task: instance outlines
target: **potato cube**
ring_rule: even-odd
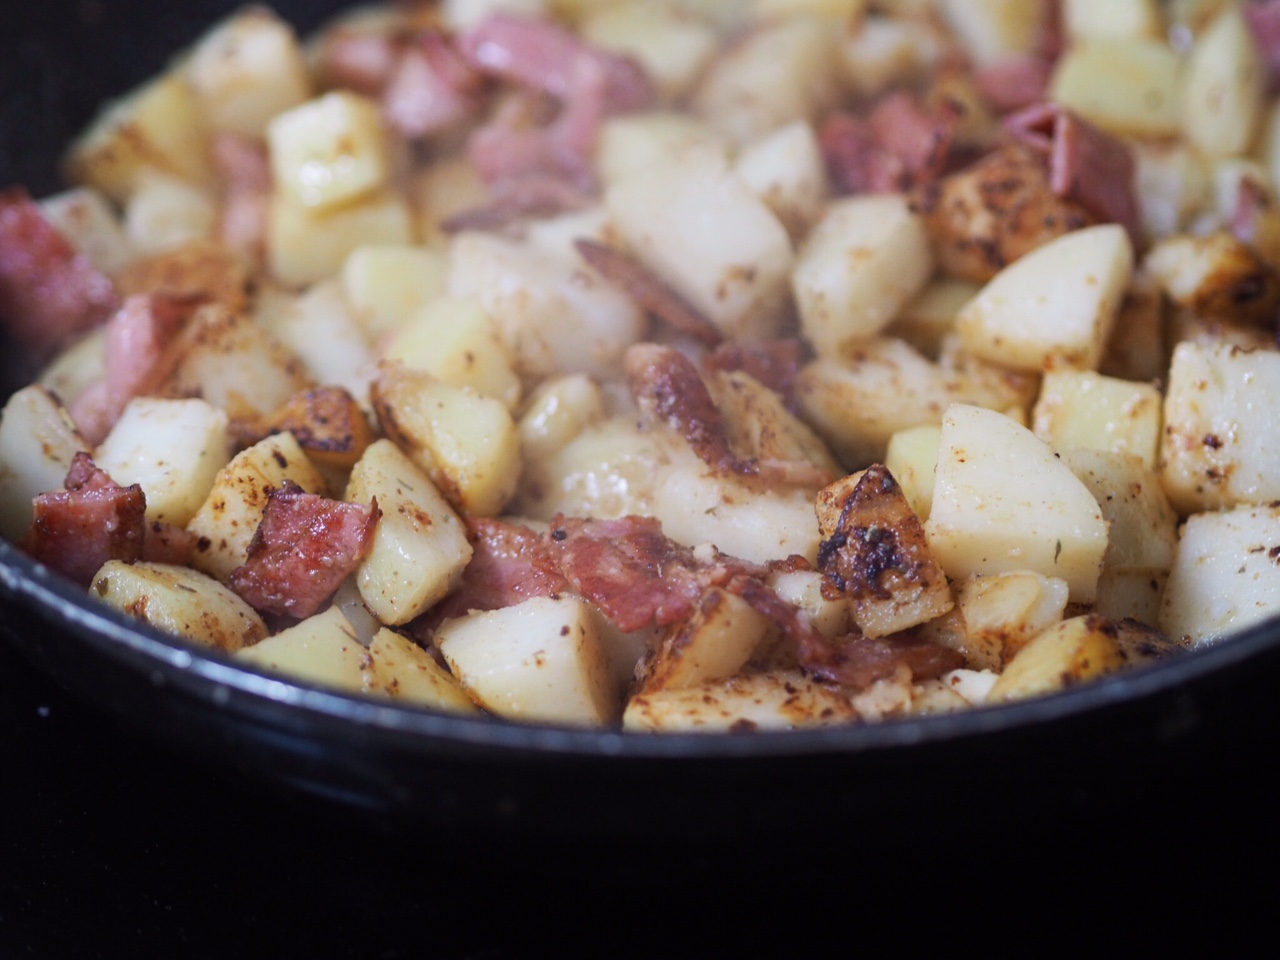
[[[1157,39],[1094,37],[1071,45],[1057,63],[1050,85],[1050,98],[1103,128],[1117,134],[1138,137],[1170,137],[1180,132],[1182,122],[1179,96],[1181,64],[1179,57],[1165,41]]]
[[[138,177],[124,210],[124,227],[130,247],[139,255],[155,254],[176,249],[195,241],[211,239],[214,235],[218,216],[218,204],[211,191],[166,174],[148,172]]]
[[[896,85],[906,85],[923,77],[941,58],[945,45],[940,31],[926,21],[893,17],[872,11],[851,27],[840,49],[840,64],[845,81],[851,88],[864,97],[873,97]]]
[[[822,589],[823,578],[820,572],[813,570],[784,570],[772,572],[766,582],[782,599],[793,604],[806,613],[814,627],[824,636],[830,639],[843,637],[850,633],[853,625],[851,602],[845,597],[827,598]]]
[[[273,334],[301,361],[309,378],[317,383],[339,387],[367,405],[369,383],[373,376],[375,364],[374,351],[365,332],[348,307],[336,277],[317,283],[295,298],[291,306],[283,311],[272,325]]]
[[[1172,302],[1201,317],[1220,321],[1270,326],[1280,305],[1280,279],[1273,268],[1260,257],[1257,251],[1226,230],[1204,235],[1179,234],[1163,240],[1151,249],[1144,260],[1144,267],[1160,285]]]
[[[1058,452],[1079,449],[1131,453],[1150,469],[1155,466],[1161,428],[1162,398],[1156,387],[1148,383],[1137,383],[1104,376],[1091,372],[1059,370],[1046,373],[1033,415],[1033,432]]]
[[[759,197],[755,197],[719,154],[702,151],[677,157],[612,185],[606,193],[606,207],[631,251],[653,271],[731,338],[764,339],[778,332],[794,257],[787,231]]]
[[[700,600],[698,606],[688,619],[671,627],[653,654],[644,661],[639,672],[639,692],[650,693],[664,689],[687,687],[706,682],[726,679],[738,673],[753,655],[773,626],[772,621],[741,598],[719,588],[711,588]]]
[[[979,65],[990,64],[1012,55],[1032,54],[1048,21],[1048,4],[1043,0],[941,0],[941,12],[966,49]]]
[[[218,473],[233,456],[226,412],[200,399],[171,400],[140,397],[131,400],[94,455],[96,464],[121,485],[140,484],[146,497],[146,519],[184,527],[208,497]]]
[[[353,314],[369,336],[376,338],[403,325],[425,305],[444,294],[447,264],[444,254],[420,246],[380,244],[360,246],[351,251],[344,262],[341,273],[342,291]]]
[[[515,410],[521,398],[522,384],[512,365],[509,354],[494,332],[492,323],[477,297],[456,298],[441,297],[419,307],[388,339],[383,357],[388,360],[401,362],[409,368],[422,371],[451,386],[471,389],[482,396],[499,401],[510,410]]]
[[[899,482],[912,510],[922,521],[928,519],[932,505],[936,468],[941,435],[941,425],[927,424],[898,431],[891,436],[888,443],[884,461],[887,469]]]
[[[355,573],[364,603],[384,624],[397,625],[411,621],[439,601],[456,585],[473,553],[463,523],[428,477],[389,440],[379,440],[370,445],[352,471],[344,499],[365,504],[376,499],[382,514],[376,526],[371,550]]]
[[[822,214],[829,190],[826,162],[813,127],[805,121],[794,121],[745,146],[735,159],[735,170],[746,186],[768,206],[794,239],[802,238]]]
[[[1135,275],[1123,302],[1099,368],[1099,373],[1129,381],[1162,381],[1167,370],[1167,359],[1164,298],[1159,286],[1149,274],[1139,270]]]
[[[1072,601],[1092,601],[1107,542],[1107,524],[1093,495],[1043,441],[1004,414],[958,403],[949,408],[943,421],[932,511],[925,527],[931,549],[951,578],[1028,570],[1068,581]]]
[[[446,228],[448,221],[456,215],[472,210],[485,208],[490,202],[489,188],[480,177],[474,166],[464,157],[438,160],[424,167],[413,176],[408,188],[409,200],[414,208],[415,232],[427,248],[440,252],[447,250],[452,241],[452,232]]]
[[[339,207],[386,187],[389,175],[389,156],[379,109],[375,102],[354,93],[339,91],[329,93],[275,116],[267,126],[267,140],[274,182],[277,189],[305,208],[317,212]]]
[[[953,332],[956,317],[962,308],[980,292],[981,287],[971,281],[956,279],[944,276],[930,281],[917,296],[902,308],[886,330],[886,334],[902,338],[929,358],[937,358],[941,351],[944,340]]]
[[[63,236],[98,269],[108,276],[116,274],[133,256],[133,251],[117,214],[101,192],[91,187],[75,187],[44,198],[39,203],[42,213]]]
[[[981,669],[999,670],[1031,639],[1062,619],[1068,600],[1069,587],[1064,580],[1028,571],[1016,571],[1007,573],[972,577],[962,582],[957,589],[957,604],[963,619],[965,631],[964,652],[969,662]]]
[[[1259,128],[1266,99],[1268,67],[1241,10],[1236,4],[1223,10],[1197,38],[1186,64],[1182,85],[1183,133],[1191,143],[1210,156],[1231,156],[1245,153],[1253,142]]]
[[[346,205],[321,210],[307,207],[282,191],[275,191],[269,205],[266,241],[267,259],[272,275],[284,285],[303,286],[325,279],[338,272],[351,252],[362,246],[373,244],[406,244],[412,241],[413,225],[409,208],[403,197],[392,191],[375,192]]]
[[[508,13],[529,17],[546,16],[551,6],[550,0],[445,0],[441,5],[441,13],[446,24],[458,32],[476,26],[490,16],[497,13]]]
[[[1160,454],[1160,477],[1171,502],[1183,514],[1244,504],[1261,504],[1280,499],[1280,427],[1271,413],[1280,406],[1280,352],[1242,350],[1230,345],[1183,342],[1174,350],[1164,408],[1165,427]]]
[[[76,453],[90,449],[57,398],[42,386],[32,385],[19,390],[10,397],[0,415],[0,534],[10,541],[19,542],[30,528],[33,517],[32,499],[42,493],[62,489]]]
[[[1177,515],[1161,487],[1158,474],[1131,454],[1079,449],[1064,454],[1064,460],[1093,494],[1108,525],[1108,547],[1103,560],[1103,574],[1133,571],[1164,574],[1172,565],[1177,536]]]
[[[283,674],[292,678],[349,692],[365,692],[376,688],[377,681],[369,652],[358,640],[353,628],[336,605],[253,645],[237,651],[237,658],[272,672]]]
[[[965,347],[979,357],[1019,369],[1036,370],[1058,365],[1088,369],[1096,369],[1132,274],[1134,257],[1129,237],[1119,225],[1106,224],[1069,233],[1030,252],[1001,271],[958,315],[955,326]]]
[[[499,610],[476,613],[443,623],[434,638],[451,670],[480,705],[499,716],[533,722],[598,726],[615,721],[620,712],[619,693],[613,688],[601,643],[596,611],[582,599],[567,596],[556,599],[539,596]]]
[[[1201,513],[1188,518],[1181,531],[1174,562],[1163,597],[1159,626],[1169,635],[1193,646],[1207,644],[1280,613],[1280,508],[1271,503],[1265,506],[1244,506],[1223,512]]]
[[[859,714],[845,693],[836,688],[816,682],[798,671],[752,674],[695,686],[640,693],[629,700],[623,718],[623,727],[630,731],[673,732],[748,732],[846,724],[859,720]]]
[[[596,4],[580,25],[580,32],[587,41],[603,49],[634,58],[643,66],[655,85],[662,100],[672,102],[687,92],[716,50],[718,37],[710,25],[670,5],[653,3],[648,0],[623,0],[607,4]]]
[[[1093,680],[1122,669],[1128,661],[1115,636],[1115,625],[1101,616],[1092,614],[1061,621],[1033,638],[1011,661],[992,688],[987,702],[994,703],[1043,695]]]
[[[826,214],[808,236],[799,253],[792,276],[792,286],[800,316],[802,331],[820,355],[836,357],[881,331],[921,291],[933,272],[933,257],[922,219],[912,211],[905,197],[897,195],[862,195],[839,200],[829,205]]]
[[[187,525],[187,530],[200,538],[193,564],[198,570],[225,581],[234,569],[245,562],[249,543],[261,522],[271,492],[289,479],[310,493],[323,493],[325,489],[323,478],[309,461],[291,434],[285,433],[269,436],[236,455],[218,474],[207,497]]]
[[[1161,13],[1156,0],[1065,0],[1062,9],[1063,24],[1069,39],[1074,42],[1097,37],[1116,39],[1159,38],[1163,24]]]
[[[267,627],[252,607],[217,580],[190,568],[150,562],[127,563],[113,559],[104,564],[93,578],[89,594],[163,632],[232,653],[267,637]]]
[[[255,138],[261,138],[269,121],[278,114],[301,104],[311,96],[311,81],[302,49],[291,27],[266,8],[252,7],[234,14],[216,25],[197,41],[185,66],[186,75],[197,96],[206,123],[210,130]]]
[[[520,448],[514,421],[505,405],[465,387],[454,387],[420,371],[414,371],[395,361],[382,364],[372,391],[373,404],[385,434],[428,474],[438,489],[463,515],[496,516],[513,496],[521,473]]]
[[[1097,594],[1093,606],[1093,611],[1114,620],[1130,619],[1144,624],[1159,625],[1163,596],[1169,576],[1168,571],[1124,570],[1109,571],[1105,567],[1099,579]]]
[[[562,449],[587,427],[601,423],[605,418],[604,398],[598,385],[584,374],[572,374],[543,381],[531,396],[519,418],[517,426],[523,458],[527,463],[544,460]]]
[[[456,678],[437,663],[431,654],[401,635],[384,627],[374,637],[368,651],[376,683],[375,691],[396,699],[452,713],[467,714],[479,714],[479,709]]]
[[[727,137],[705,122],[682,112],[658,110],[623,114],[607,118],[601,126],[595,160],[601,178],[606,187],[647,171],[655,165],[669,162],[683,154],[706,152],[728,158],[732,146]]]

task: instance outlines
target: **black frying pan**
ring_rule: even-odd
[[[671,838],[760,836],[780,825],[855,844],[892,843],[919,835],[922,823],[938,838],[953,829],[991,829],[1031,810],[1047,818],[1093,803],[1103,810],[1180,789],[1189,774],[1228,778],[1234,765],[1273,755],[1280,744],[1280,699],[1272,693],[1280,675],[1280,625],[1267,625],[1207,651],[1038,701],[953,715],[790,734],[635,736],[455,718],[333,693],[267,676],[217,655],[160,635],[95,604],[5,543],[0,543],[0,634],[72,692],[130,721],[137,734],[206,756],[214,762],[336,801],[378,829],[409,834],[458,825],[556,834]],[[236,4],[211,0],[144,0],[110,5],[93,0],[47,0],[25,7],[26,27],[0,35],[0,185],[21,181],[39,195],[57,188],[60,149],[88,120],[98,102],[155,73],[170,55]],[[339,7],[336,1],[280,3],[279,11],[306,30]],[[11,348],[3,350],[3,393],[7,395],[33,372]]]

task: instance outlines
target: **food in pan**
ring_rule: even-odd
[[[0,311],[11,339],[41,362],[37,379],[9,399],[0,422],[0,523],[5,536],[107,605],[266,670],[443,710],[631,730],[754,730],[869,721],[1039,696],[1212,642],[1276,612],[1280,599],[1280,362],[1275,327],[1279,305],[1280,3],[954,0],[608,0],[450,0],[361,8],[304,41],[266,8],[245,8],[214,27],[156,78],[107,108],[66,154],[71,190],[35,201],[17,186],[0,194]]]

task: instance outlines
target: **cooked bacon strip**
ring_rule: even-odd
[[[526,526],[488,518],[468,517],[466,521],[473,554],[458,587],[429,613],[433,623],[474,611],[493,610],[516,604],[533,597],[557,595],[570,589],[567,581],[556,570],[537,564],[535,557],[545,539],[545,535]]]
[[[228,134],[219,134],[212,139],[211,154],[214,165],[224,189],[218,227],[218,236],[229,248],[242,254],[254,263],[264,263],[269,204],[272,188],[272,181],[267,153],[264,145],[244,137]]]
[[[16,341],[43,354],[107,319],[120,301],[113,284],[50,223],[24,189],[13,186],[0,193],[0,321]]]
[[[1018,55],[1003,59],[979,68],[974,78],[979,91],[997,112],[1004,114],[1044,101],[1053,69],[1053,63],[1044,57],[1033,55]]]
[[[1056,103],[1042,103],[1015,113],[1005,119],[1005,126],[1012,136],[1048,157],[1050,166],[1050,185],[1056,195],[1077,202],[1087,211],[1100,219],[1121,224],[1137,245],[1141,239],[1141,218],[1134,183],[1136,166],[1130,151],[1120,140],[1087,122],[1078,115]]]
[[[88,452],[76,454],[65,481],[65,490],[40,494],[33,500],[34,514],[32,525],[22,545],[24,550],[34,558],[82,586],[88,586],[101,566],[110,559],[132,562],[142,559],[145,533],[145,496],[139,484],[123,487],[112,481],[108,474],[96,466]]]
[[[843,112],[835,112],[828,117],[819,131],[819,142],[829,171],[837,187],[847,193],[889,193],[899,191],[906,180],[905,162],[881,149],[865,120]]]
[[[770,341],[749,343],[736,341],[721,343],[703,359],[703,367],[708,371],[743,371],[785,398],[790,406],[794,406],[794,387],[804,356],[805,346],[799,339],[788,338]]]
[[[85,389],[73,402],[69,412],[81,434],[89,443],[96,445],[104,439],[130,400],[145,393],[163,378],[163,357],[165,349],[189,314],[192,305],[189,301],[160,294],[129,296],[107,323],[105,347],[105,378]]]
[[[1270,90],[1274,92],[1280,84],[1280,0],[1255,0],[1244,5],[1243,12],[1253,37],[1267,64]]]
[[[586,262],[610,282],[624,291],[636,304],[675,331],[689,335],[709,346],[715,346],[723,340],[723,335],[716,325],[693,307],[643,264],[634,258],[613,247],[583,237],[575,242],[576,248]]]
[[[272,490],[261,522],[250,543],[246,562],[231,572],[229,586],[257,610],[304,619],[316,612],[368,553],[376,524],[381,514],[376,501],[368,505],[335,501],[307,492],[287,479],[282,487]]]
[[[874,639],[857,635],[833,642],[825,639],[815,632],[808,642],[799,647],[801,667],[815,676],[854,689],[864,689],[877,681],[893,677],[901,664],[910,669],[914,680],[934,679],[945,673],[965,666],[964,657],[955,651],[907,633]]]
[[[882,193],[899,192],[932,182],[946,170],[952,154],[961,113],[954,101],[946,100],[930,112],[915,96],[899,91],[887,95],[876,104],[865,119],[840,111],[831,114],[819,130],[819,141],[831,175],[838,186],[851,193]]]
[[[390,125],[411,138],[426,136],[444,129],[475,113],[480,105],[478,95],[483,85],[483,77],[463,57],[445,34],[437,30],[425,30],[404,49],[391,71],[383,92],[383,111]]]

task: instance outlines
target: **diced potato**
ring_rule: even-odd
[[[291,480],[309,493],[324,493],[324,480],[307,458],[290,433],[271,435],[239,453],[220,471],[207,497],[186,526],[188,531],[200,538],[193,564],[198,570],[225,581],[234,569],[245,562],[249,543],[260,524],[271,491],[282,486],[285,480]]]
[[[647,171],[657,164],[667,163],[685,153],[709,152],[727,158],[731,151],[731,143],[727,137],[705,122],[682,112],[658,110],[623,114],[607,118],[601,126],[595,158],[596,167],[606,187]]]
[[[286,193],[278,191],[272,196],[267,219],[267,259],[271,274],[282,283],[291,286],[304,286],[326,278],[339,271],[352,251],[362,246],[376,244],[409,244],[412,240],[413,224],[409,209],[403,197],[392,191],[376,192],[344,206],[317,211],[295,201]]]
[[[969,661],[979,668],[998,670],[1034,637],[1062,619],[1068,600],[1069,587],[1064,580],[1028,571],[1016,571],[1002,574],[971,577],[960,584],[957,591],[957,604],[965,625],[966,642],[964,651]]]
[[[722,156],[704,151],[675,158],[610,186],[606,196],[606,207],[632,252],[730,338],[764,339],[778,332],[794,255],[786,230],[765,204],[733,173]]]
[[[1032,639],[1007,666],[991,690],[988,702],[999,702],[1043,695],[1091,681],[1135,663],[1149,661],[1171,653],[1171,644],[1152,630],[1136,624],[1116,623],[1096,614],[1089,614],[1060,622]]]
[[[1198,316],[1229,322],[1272,326],[1280,301],[1280,276],[1250,247],[1224,229],[1204,236],[1180,234],[1164,239],[1149,251],[1144,261],[1145,269],[1158,281],[1170,300]]]
[[[118,216],[102,193],[91,187],[75,187],[44,198],[39,203],[42,213],[63,236],[98,269],[108,276],[114,275],[132,258],[133,252]]]
[[[1134,253],[1124,229],[1112,223],[1071,232],[1032,251],[1002,270],[957,316],[956,329],[965,347],[977,356],[1020,369],[1036,370],[1055,365],[1092,369],[1097,367],[1133,271]]]
[[[389,440],[379,440],[370,445],[352,471],[344,499],[367,504],[376,499],[382,513],[374,532],[372,547],[356,573],[361,595],[369,609],[384,623],[392,626],[409,622],[439,601],[456,585],[473,553],[463,524],[429,478]]]
[[[517,424],[523,458],[526,462],[541,461],[561,450],[587,427],[601,423],[605,418],[604,401],[599,387],[589,378],[581,374],[573,374],[546,380],[537,388],[526,404]]]
[[[1162,16],[1155,0],[1065,0],[1062,9],[1063,24],[1069,39],[1074,42],[1099,37],[1118,39],[1159,38],[1162,27]]]
[[[623,728],[633,731],[718,731],[746,733],[759,730],[780,730],[846,724],[860,717],[846,695],[836,688],[817,683],[798,671],[789,672],[742,675],[727,680],[681,689],[669,689],[637,695],[628,702],[623,718]]]
[[[1211,185],[1203,157],[1199,151],[1180,141],[1132,141],[1131,151],[1136,163],[1135,190],[1144,229],[1148,236],[1158,240],[1179,231],[1211,202]]]
[[[1103,559],[1103,574],[1125,571],[1166,573],[1172,564],[1177,536],[1177,516],[1164,492],[1154,469],[1130,454],[1078,449],[1064,454],[1065,462],[1093,494],[1108,525],[1108,547]]]
[[[166,174],[146,173],[138,177],[124,210],[124,227],[130,247],[138,254],[146,255],[175,249],[193,241],[213,238],[218,215],[217,201],[211,191]]]
[[[413,245],[366,245],[354,249],[345,259],[341,272],[341,286],[347,305],[368,335],[375,338],[401,327],[426,304],[444,294],[448,262],[442,253]]]
[[[1168,635],[1194,646],[1210,643],[1275,615],[1280,609],[1280,507],[1273,503],[1263,506],[1246,506],[1222,512],[1195,514],[1182,527],[1172,570],[1164,593],[1159,625]]]
[[[87,388],[102,380],[105,375],[105,326],[99,326],[81,337],[53,359],[40,373],[37,383],[65,402],[72,402]]]
[[[1167,370],[1167,359],[1164,298],[1158,284],[1145,271],[1137,271],[1122,304],[1099,368],[1103,375],[1131,381],[1162,381]]]
[[[452,217],[467,211],[486,207],[490,201],[489,189],[471,163],[464,157],[439,160],[424,167],[416,173],[410,183],[409,194],[415,213],[415,232],[430,250],[445,251],[453,239],[445,225]]]
[[[640,339],[646,330],[646,318],[630,298],[575,260],[563,259],[497,235],[471,232],[459,234],[452,246],[447,285],[448,295],[459,298],[478,297],[484,311],[492,321],[518,372],[534,378],[561,373],[584,373],[603,378],[617,376],[626,347]]]
[[[619,693],[613,688],[600,640],[598,616],[590,605],[577,597],[537,597],[496,611],[480,612],[443,623],[434,639],[456,677],[481,706],[500,716],[534,722],[597,726],[615,721],[620,711]]]
[[[1080,449],[1131,453],[1149,468],[1154,468],[1161,430],[1162,396],[1153,384],[1129,382],[1086,371],[1059,370],[1047,372],[1043,380],[1041,392],[1033,413],[1033,432],[1058,452]]]
[[[1003,414],[964,404],[949,407],[943,421],[932,511],[924,527],[936,558],[950,577],[958,580],[974,575],[1028,570],[1068,581],[1072,601],[1092,601],[1107,542],[1107,525],[1093,495],[1041,439]]]
[[[979,65],[991,64],[1009,56],[1032,53],[1048,23],[1048,4],[1043,0],[941,0],[939,6],[948,23],[968,52]]]
[[[320,469],[349,469],[358,461],[375,437],[362,409],[348,392],[338,387],[327,386],[297,393],[272,414],[266,427],[273,432],[290,432],[308,458]]]
[[[745,146],[735,159],[735,171],[753,193],[763,200],[788,230],[793,239],[800,239],[820,217],[829,191],[825,159],[813,127],[805,121],[797,121],[779,128],[761,139]]]
[[[819,18],[801,16],[759,25],[740,41],[722,52],[705,73],[693,95],[692,110],[739,144],[750,142],[795,119],[813,120],[834,101],[837,90],[834,81],[837,49],[833,26]]]
[[[10,397],[0,415],[0,535],[13,542],[21,541],[31,526],[33,516],[32,499],[39,494],[61,489],[77,452],[88,450],[89,446],[79,434],[67,413],[54,395],[42,386],[32,385],[19,390]]]
[[[194,90],[209,130],[256,138],[262,137],[268,123],[275,115],[300,105],[311,96],[311,83],[304,55],[292,28],[265,7],[251,7],[234,14],[209,30],[195,45],[185,65],[185,73]]]
[[[243,262],[229,248],[214,240],[194,240],[172,249],[134,259],[122,269],[115,279],[116,286],[121,295],[161,293],[179,299],[217,303],[234,313],[244,312],[248,305],[249,274]]]
[[[786,462],[816,466],[814,488],[822,483],[821,474],[825,472],[833,478],[843,472],[825,444],[812,429],[789,410],[783,397],[744,371],[713,372],[704,378],[715,405],[724,420],[725,433],[731,448],[738,456],[763,462]]]
[[[868,0],[752,0],[752,14],[755,19],[766,19],[774,17],[785,17],[801,15],[812,15],[826,17],[838,22],[853,20],[861,17],[868,6]]]
[[[806,613],[814,627],[824,636],[830,639],[843,637],[851,632],[853,621],[850,601],[845,597],[828,598],[822,589],[823,575],[815,570],[784,570],[771,573],[767,581],[769,586],[782,599],[793,604]]]
[[[254,419],[267,416],[308,384],[298,358],[261,329],[247,315],[231,312],[216,303],[198,309],[168,349],[167,356],[176,364],[163,389],[164,395],[175,397],[200,397],[226,411],[232,419]]]
[[[111,559],[93,577],[90,593],[109,605],[163,632],[231,653],[267,637],[268,628],[252,607],[217,580],[190,568],[149,562],[128,563]]]
[[[1183,133],[1192,144],[1210,156],[1229,156],[1245,153],[1253,142],[1262,118],[1268,79],[1267,65],[1240,8],[1234,5],[1226,9],[1197,37],[1186,65],[1182,87]]]
[[[390,162],[378,104],[352,92],[338,91],[326,94],[275,116],[266,127],[267,141],[274,183],[277,190],[297,204],[314,212],[331,210],[381,190],[388,182]]]
[[[451,386],[471,388],[480,395],[497,400],[514,412],[521,398],[522,388],[520,379],[513,369],[509,354],[492,329],[493,325],[477,297],[456,298],[440,297],[422,306],[389,337],[383,355],[385,359],[402,362],[409,368],[422,371]]]
[[[1163,596],[1169,576],[1168,572],[1139,570],[1108,571],[1105,567],[1099,579],[1097,594],[1093,606],[1094,612],[1114,620],[1132,619],[1144,624],[1154,625],[1159,624]]]
[[[149,172],[166,173],[199,185],[212,182],[207,153],[207,133],[195,94],[180,71],[173,70],[145,84],[105,107],[91,127],[72,145],[67,157],[67,173],[72,180],[96,188],[116,203],[124,203],[134,191],[139,177]]]
[[[912,510],[922,521],[928,519],[932,505],[936,467],[941,435],[941,425],[927,424],[895,432],[889,439],[884,460],[886,468],[898,480]]]
[[[644,661],[638,676],[639,692],[650,693],[664,689],[683,688],[731,677],[738,673],[753,655],[773,626],[772,621],[741,598],[719,588],[711,588],[701,598],[698,606],[686,620],[671,627],[651,656]]]
[[[1181,64],[1178,55],[1161,39],[1095,37],[1072,45],[1057,63],[1050,85],[1050,98],[1103,128],[1117,134],[1139,137],[1170,137],[1180,132],[1182,122],[1179,96]]]
[[[1183,342],[1174,350],[1164,408],[1165,429],[1160,452],[1160,473],[1164,488],[1176,508],[1183,514],[1250,503],[1261,504],[1280,499],[1280,428],[1272,412],[1280,408],[1280,352],[1242,350],[1229,345]]]
[[[273,326],[273,334],[301,361],[307,375],[317,383],[341,387],[362,402],[367,403],[369,383],[373,375],[375,363],[374,353],[364,329],[357,321],[348,307],[338,279],[332,278],[315,284],[296,298],[290,308],[283,311]]]
[[[521,473],[520,447],[514,421],[505,405],[465,387],[454,387],[429,375],[395,362],[382,363],[371,396],[382,430],[430,477],[437,488],[463,515],[496,516],[513,496]]]
[[[312,616],[253,645],[237,651],[237,658],[268,670],[307,682],[351,692],[365,692],[376,688],[377,680],[369,652],[357,639],[354,629],[337,606]]]
[[[886,334],[902,338],[928,357],[935,358],[939,355],[945,338],[953,331],[956,317],[962,308],[980,292],[981,287],[970,281],[944,277],[931,280],[915,298],[904,306],[886,330]]]
[[[669,5],[652,3],[648,0],[623,0],[607,4],[595,4],[580,26],[582,37],[601,48],[632,57],[644,67],[664,101],[671,102],[685,94],[715,52],[718,37],[710,25]]]
[[[792,277],[792,286],[800,316],[802,331],[820,355],[836,357],[846,353],[850,347],[880,332],[923,288],[933,271],[933,257],[921,217],[912,212],[905,196],[891,195],[860,195],[832,202],[820,223],[811,231],[798,255]]]
[[[930,549],[921,524],[894,478],[882,465],[874,465],[864,472],[844,478],[820,491],[815,505],[823,544],[818,561],[828,584],[852,597],[854,617],[863,636],[880,637],[910,629],[944,614],[955,605],[947,579]]]
[[[862,96],[873,97],[896,85],[906,85],[921,78],[938,62],[945,48],[940,32],[926,21],[902,19],[871,12],[862,18],[860,24],[848,31],[840,50],[842,73],[847,84]]]
[[[403,636],[387,628],[383,628],[374,636],[368,651],[376,681],[375,691],[397,699],[452,713],[479,714],[479,709],[456,678],[437,663],[431,654]]]
[[[219,472],[233,456],[227,413],[198,398],[173,400],[139,397],[131,400],[94,455],[96,464],[121,485],[140,484],[145,495],[147,519],[184,527],[204,502]]]

